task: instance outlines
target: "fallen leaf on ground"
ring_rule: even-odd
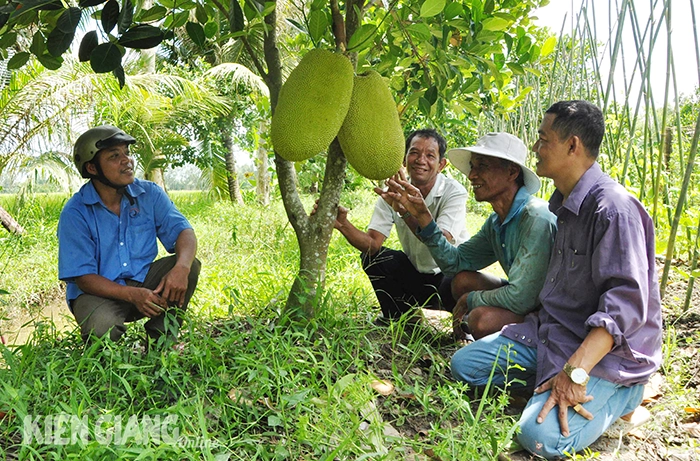
[[[683,431],[688,433],[692,437],[700,439],[700,423],[694,422],[696,423],[689,423],[681,424],[680,426]]]
[[[394,389],[394,385],[390,382],[385,380],[373,380],[370,385],[372,389],[379,393],[380,395],[387,396],[393,393]]]

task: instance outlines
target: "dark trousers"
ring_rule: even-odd
[[[420,273],[413,265],[407,255],[403,252],[382,247],[375,255],[371,256],[366,253],[361,254],[362,266],[372,285],[385,318],[398,319],[403,314],[417,307],[422,307],[434,309],[443,309],[451,311],[455,303],[451,295],[450,285],[452,278],[446,277],[442,274],[431,274]]]
[[[93,335],[99,337],[109,334],[110,339],[116,342],[126,331],[125,323],[141,319],[145,316],[133,304],[123,301],[105,298],[88,294],[82,294],[72,302],[72,312],[81,328],[81,336],[86,341]],[[144,323],[148,337],[155,338],[166,332],[166,316],[170,322],[177,322],[178,326],[182,323],[181,314],[186,310],[197,284],[201,266],[199,260],[195,259],[191,267],[184,303],[180,309],[170,309]],[[126,283],[131,286],[144,287],[152,290],[156,288],[162,279],[174,266],[176,262],[176,256],[169,256],[153,262],[143,283],[132,281]],[[171,315],[171,311],[176,311],[177,315]]]

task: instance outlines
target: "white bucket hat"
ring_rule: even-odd
[[[518,165],[522,168],[525,188],[531,194],[536,193],[540,187],[540,181],[537,175],[525,165],[528,150],[524,143],[517,137],[508,133],[499,132],[497,133],[489,133],[479,138],[475,146],[451,149],[447,153],[447,157],[453,165],[467,176],[470,174],[471,168],[470,161],[472,153],[476,153],[484,155],[508,160]]]

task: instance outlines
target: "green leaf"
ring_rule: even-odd
[[[217,23],[218,22],[212,21],[205,24],[204,29],[205,36],[210,39],[214,37],[219,31],[219,27]]]
[[[42,55],[46,50],[46,43],[43,34],[38,30],[33,36],[31,45],[30,46],[29,51],[36,56]]]
[[[80,45],[78,55],[80,62],[85,62],[90,60],[90,57],[94,49],[98,44],[97,32],[93,30],[86,33],[83,38]]]
[[[64,52],[68,50],[75,36],[75,33],[68,33],[64,32],[57,27],[52,30],[47,39],[46,47],[50,55],[54,57],[60,57]]]
[[[70,7],[61,14],[56,23],[56,28],[65,33],[70,34],[74,34],[79,22],[81,18],[82,12],[81,8],[75,7]]]
[[[420,12],[420,17],[426,18],[435,16],[441,13],[445,9],[446,0],[426,0],[421,7]]]
[[[0,36],[0,48],[7,48],[15,44],[16,42],[17,37],[17,33],[13,31],[10,31]]]
[[[238,32],[243,31],[245,25],[243,12],[239,3],[238,0],[231,0],[230,4],[231,3],[229,11],[229,17],[230,27],[232,32]]]
[[[163,40],[163,31],[159,28],[151,25],[141,24],[132,27],[119,37],[118,43],[123,46],[134,49],[147,49],[152,48],[160,44]],[[197,23],[196,25],[202,28]]]
[[[117,68],[112,71],[112,73],[117,79],[119,83],[120,88],[123,88],[125,84],[125,73],[123,68],[120,64]]]
[[[325,34],[328,28],[329,24],[328,18],[323,10],[312,10],[309,15],[308,24],[308,30],[311,37],[314,42],[318,42]]]
[[[123,4],[118,20],[118,33],[122,34],[132,26],[133,20],[134,7],[131,0],[123,0]]]
[[[523,67],[519,64],[511,62],[509,62],[506,64],[508,68],[510,68],[513,73],[517,75],[524,75],[525,73]]]
[[[189,18],[189,11],[181,11],[174,14],[168,14],[163,23],[163,27],[166,29],[175,29],[184,26],[187,22]]]
[[[204,7],[201,3],[197,3],[195,9],[195,16],[198,22],[202,24],[206,24],[208,22],[209,18],[205,8]]]
[[[438,91],[437,86],[433,85],[425,92],[424,97],[428,103],[432,106],[437,100],[438,95]]]
[[[121,53],[118,46],[113,43],[105,43],[99,45],[94,49],[90,59],[92,69],[97,73],[104,73],[112,71],[121,65]]]
[[[544,57],[552,53],[555,49],[557,40],[556,36],[550,36],[543,44],[540,52],[540,56]]]
[[[431,32],[429,27],[424,23],[414,23],[407,27],[407,30],[411,36],[415,38],[420,41],[428,41],[431,37]]]
[[[0,289],[0,295],[9,295],[10,293],[9,291],[2,289]]]
[[[444,11],[444,15],[446,19],[451,19],[455,18],[460,17],[464,14],[464,8],[460,3],[456,2],[451,2],[445,7]]]
[[[480,79],[477,77],[473,77],[467,81],[462,91],[465,93],[472,93],[480,89],[481,83]]]
[[[48,54],[44,54],[37,57],[38,61],[48,70],[56,70],[60,68],[62,64],[63,60],[61,57],[55,57]]]
[[[694,278],[696,278],[700,277],[700,269],[696,269],[691,272],[691,276]]]
[[[101,21],[102,27],[105,33],[110,33],[116,25],[119,18],[119,3],[115,0],[108,0],[101,12]]]
[[[191,22],[186,23],[186,30],[190,38],[195,44],[201,48],[206,44],[206,36],[203,27],[199,23]]]
[[[431,105],[424,97],[420,97],[418,103],[418,105],[419,109],[424,116],[429,117],[431,109]]]
[[[31,55],[30,53],[26,52],[16,53],[7,63],[7,68],[12,70],[21,68],[23,66],[27,63]]]
[[[268,418],[267,425],[271,427],[279,427],[283,426],[283,423],[280,417],[275,415],[269,415]]]
[[[498,17],[489,17],[480,22],[484,30],[495,31],[501,31],[507,29],[513,21]]]
[[[0,28],[4,27],[5,25],[8,21],[10,17],[10,13],[1,13],[0,16]]]
[[[162,19],[167,15],[168,10],[162,6],[157,5],[147,10],[143,10],[136,16],[135,20],[139,22],[148,22],[157,21]]]
[[[78,4],[82,8],[86,8],[99,5],[105,2],[105,0],[80,0]]]
[[[373,38],[376,33],[377,29],[376,25],[370,24],[365,24],[358,28],[355,32],[350,39],[348,45],[348,49],[356,52],[366,48],[370,46],[373,42]]]

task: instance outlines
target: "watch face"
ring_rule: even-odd
[[[575,368],[571,373],[571,378],[574,383],[581,384],[585,382],[588,376],[586,372],[581,368]]]

